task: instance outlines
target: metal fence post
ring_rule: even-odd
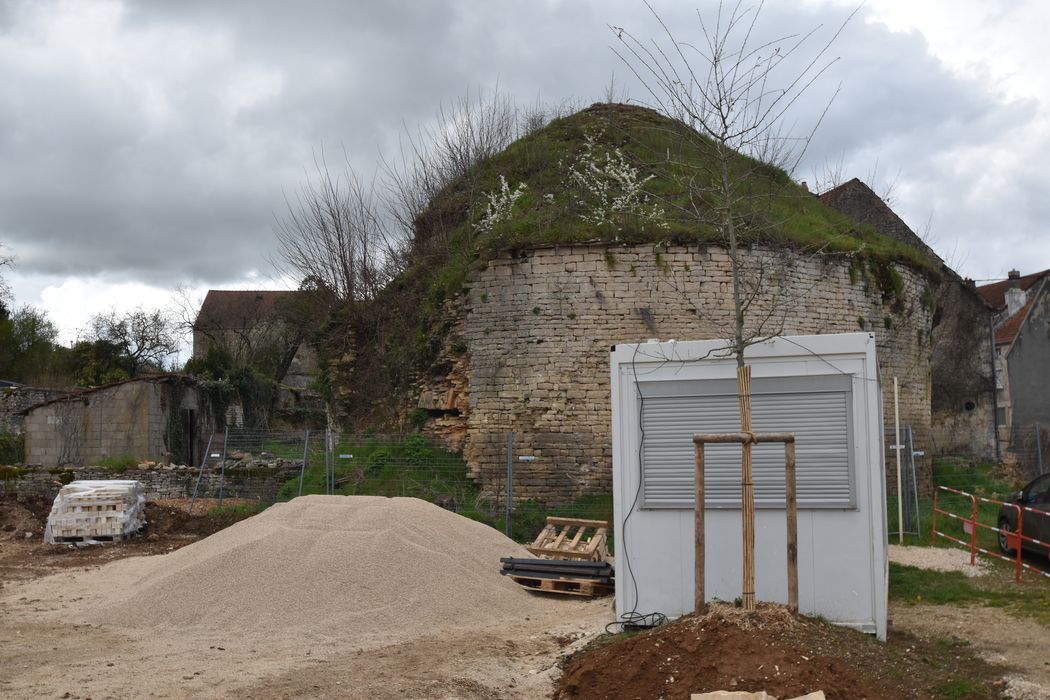
[[[298,496],[302,496],[303,485],[308,456],[308,449],[310,432],[307,428],[304,435],[304,446],[298,490]]]
[[[908,451],[910,455],[910,460],[912,468],[912,489],[913,501],[915,512],[915,534],[917,538],[921,533],[921,518],[919,504],[915,458],[917,453],[914,447],[912,426],[908,426]]]
[[[225,463],[227,455],[227,449],[229,433],[229,426],[227,425],[224,431],[224,436],[220,472],[220,481],[219,504],[222,505],[224,498]]]
[[[1037,463],[1040,475],[1045,473],[1042,449],[1041,444],[1041,427],[1038,421],[1035,425],[1035,444],[1037,459]]]
[[[508,432],[507,453],[506,488],[505,509],[505,533],[507,537],[511,537],[512,527],[512,509],[513,487],[513,444],[514,432]]]
[[[324,440],[325,466],[325,495],[331,495],[333,478],[331,474],[332,466],[330,438],[330,433],[326,428]]]

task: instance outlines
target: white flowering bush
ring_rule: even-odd
[[[583,148],[568,168],[569,183],[581,192],[575,203],[581,207],[580,218],[596,227],[608,227],[622,231],[624,221],[632,220],[640,224],[652,224],[660,228],[668,228],[663,208],[651,202],[651,197],[644,191],[644,185],[656,176],[643,177],[637,168],[630,164],[619,147],[611,150],[598,146],[598,136],[587,133]]]
[[[522,182],[513,190],[511,190],[504,176],[500,174],[500,186],[497,191],[484,194],[488,201],[485,212],[481,219],[474,224],[475,231],[484,234],[491,233],[498,223],[509,220],[515,203],[526,190],[526,183]]]

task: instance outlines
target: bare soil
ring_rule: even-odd
[[[210,500],[198,500],[193,516],[186,512],[186,504],[180,501],[148,502],[146,506],[146,526],[141,533],[123,542],[83,546],[71,545],[48,545],[43,540],[43,531],[52,504],[51,500],[38,497],[17,499],[9,493],[0,496],[0,591],[12,582],[32,579],[69,569],[92,567],[123,558],[167,553],[215,533],[246,517],[247,513],[229,512],[216,516],[206,514],[215,503]]]
[[[941,697],[948,686],[962,677],[970,680],[964,698],[1001,698],[1001,670],[973,656],[965,649],[940,647],[895,630],[885,645],[867,635],[810,618],[789,615],[781,606],[763,605],[753,617],[730,605],[718,604],[704,616],[689,615],[661,628],[577,654],[567,662],[556,696],[563,700],[591,700],[647,698],[688,699],[692,693],[725,690],[757,692],[764,690],[777,697],[796,697],[821,689],[828,698],[883,700],[919,699]]]

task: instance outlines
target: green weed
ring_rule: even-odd
[[[100,460],[95,466],[104,469],[111,470],[118,473],[122,473],[128,469],[137,467],[140,462],[137,457],[129,454],[125,454],[118,457],[107,457]]]

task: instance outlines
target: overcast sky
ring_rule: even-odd
[[[346,153],[359,171],[372,173],[380,152],[395,153],[400,130],[426,124],[443,103],[496,86],[522,104],[571,101],[584,105],[601,99],[611,78],[638,103],[647,99],[611,49],[617,40],[607,25],[622,26],[643,39],[660,32],[644,4],[637,0],[307,1],[60,2],[0,0],[0,239],[18,267],[2,272],[13,288],[14,302],[39,305],[60,325],[66,343],[96,310],[167,305],[174,288],[272,288],[274,273],[267,257],[274,247],[273,222],[319,151]],[[795,177],[812,183],[828,169],[866,180],[881,193],[893,182],[892,207],[964,275],[983,280],[1003,277],[1014,266],[1024,273],[1050,268],[1048,174],[1050,170],[1050,83],[1042,34],[1050,24],[1050,3],[999,0],[869,1],[831,49],[840,58],[807,95],[793,119],[805,128],[842,86]],[[767,1],[760,25],[765,34],[838,26],[856,5],[846,0]],[[681,40],[697,38],[696,9],[708,13],[712,3],[654,1],[659,13]]]

